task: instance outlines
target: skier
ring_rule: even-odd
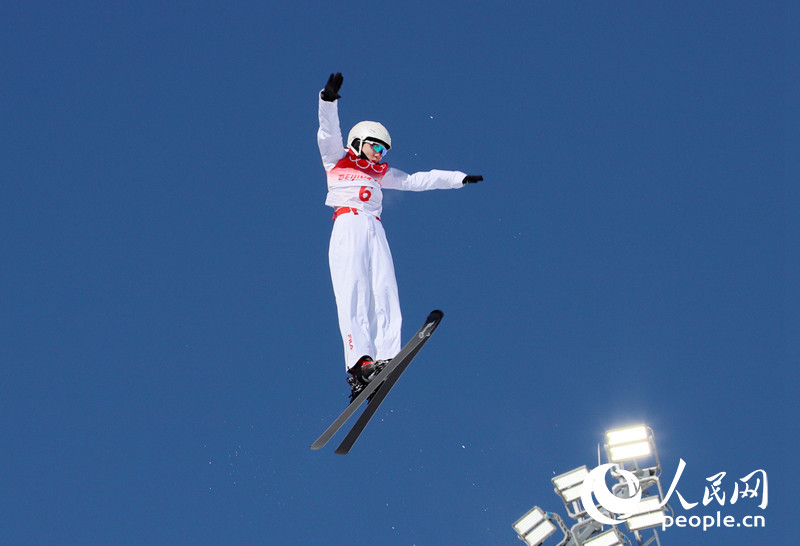
[[[374,121],[360,121],[350,131],[344,148],[338,114],[339,91],[343,81],[342,73],[332,74],[319,95],[319,127],[317,138],[323,165],[326,171],[328,192],[325,204],[334,208],[333,225],[329,249],[329,262],[345,356],[351,402],[365,386],[401,348],[401,317],[397,285],[392,258],[380,217],[382,209],[382,190],[387,189],[416,191],[457,188],[483,180],[482,176],[466,174],[462,172],[437,170],[407,174],[382,162],[392,144],[390,134],[383,125]]]

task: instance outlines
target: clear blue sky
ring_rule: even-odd
[[[145,2],[6,2],[0,8],[0,536],[2,544],[258,544],[515,545],[511,524],[534,504],[567,516],[549,481],[556,474],[596,461],[597,444],[609,428],[642,421],[654,428],[667,486],[681,458],[688,464],[678,488],[687,500],[701,501],[707,477],[726,471],[725,487],[759,467],[771,478],[767,510],[752,501],[719,508],[725,513],[766,515],[766,529],[671,530],[662,535],[662,544],[769,544],[789,535],[796,503],[798,308],[798,8],[779,2],[337,2]],[[331,211],[324,206],[325,180],[316,144],[317,93],[336,70],[345,74],[339,109],[344,131],[360,119],[380,119],[393,134],[389,164],[409,172],[440,168],[484,175],[485,182],[457,191],[386,194],[383,218],[396,263],[407,338],[432,308],[445,310],[444,321],[347,458],[308,447],[348,401],[327,259]],[[715,514],[713,504],[684,514]]]

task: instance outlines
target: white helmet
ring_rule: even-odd
[[[356,155],[360,155],[362,143],[366,140],[371,141],[377,141],[386,146],[387,150],[391,148],[391,138],[388,131],[381,123],[372,121],[361,121],[350,130],[347,141],[348,148],[353,151]]]

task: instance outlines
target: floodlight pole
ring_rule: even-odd
[[[551,521],[555,521],[559,528],[563,532],[564,538],[556,546],[568,546],[571,540],[570,533],[563,520],[557,513],[548,512],[548,517]]]
[[[658,535],[655,529],[653,529],[653,536],[644,542],[642,542],[642,538],[639,531],[634,531],[634,535],[637,540],[637,544],[641,546],[647,546],[655,542],[658,546],[662,546],[661,545]]]
[[[564,546],[582,546],[585,541],[597,531],[602,530],[603,525],[591,518],[587,518],[577,523],[570,529],[569,536],[569,542]]]
[[[644,468],[640,467],[638,459],[629,460],[630,467],[626,468],[625,461],[612,461],[610,445],[606,444],[605,448],[609,461],[617,464],[620,469],[629,471],[636,477],[639,489],[642,495],[650,488],[655,487],[658,500],[664,500],[663,492],[660,481],[660,477],[662,469],[654,439],[654,434],[651,428],[647,426],[647,440],[656,465]],[[647,546],[653,543],[662,546],[656,528],[651,528],[653,535],[645,540],[641,529],[632,530],[638,546]],[[619,482],[613,486],[612,491],[617,497],[631,497],[634,492],[630,491],[626,480],[612,471],[612,475],[616,475]]]

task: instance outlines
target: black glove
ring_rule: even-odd
[[[327,83],[324,89],[321,93],[322,100],[332,102],[340,98],[338,92],[341,87],[343,81],[343,77],[341,73],[337,73],[335,74],[331,74]]]
[[[466,175],[461,183],[465,185],[471,183],[476,183],[483,180],[483,177],[479,175]]]

